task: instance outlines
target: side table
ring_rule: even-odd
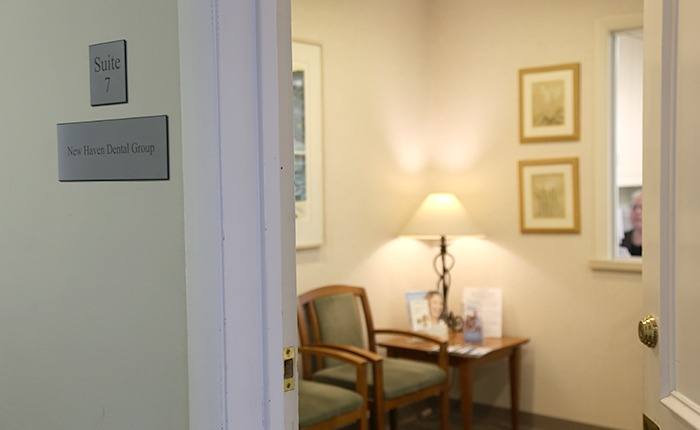
[[[477,345],[465,343],[461,332],[450,334],[449,347],[470,345],[486,347],[492,351],[479,357],[458,354],[453,352],[449,354],[450,365],[458,368],[459,374],[461,397],[461,410],[464,430],[472,430],[473,396],[473,371],[476,366],[486,363],[507,358],[509,363],[510,386],[511,396],[511,414],[512,430],[518,430],[520,375],[520,347],[530,341],[526,338],[507,337],[499,338],[485,338],[483,342]],[[434,362],[436,351],[433,345],[423,342],[417,342],[411,339],[395,337],[383,339],[377,344],[387,349],[387,355],[391,357],[406,358],[417,360]]]

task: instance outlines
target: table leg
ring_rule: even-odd
[[[460,388],[461,400],[461,411],[463,423],[463,430],[470,430],[472,427],[472,413],[473,407],[472,403],[473,381],[473,371],[471,363],[467,360],[461,360],[459,367]]]
[[[511,414],[512,430],[518,430],[519,404],[520,380],[520,363],[521,359],[520,350],[520,346],[513,349],[509,359],[510,389],[511,391]]]

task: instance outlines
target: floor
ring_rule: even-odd
[[[400,430],[434,430],[439,429],[439,418],[435,413],[427,414],[425,410],[421,413],[411,413],[411,411],[402,410],[400,414]],[[511,429],[510,420],[506,417],[488,413],[484,411],[475,410],[473,420],[473,430],[507,430]],[[450,430],[462,430],[462,420],[458,408],[452,408],[450,419]],[[534,428],[521,425],[519,430],[535,430]]]
[[[439,418],[435,410],[430,408],[428,404],[418,404],[413,407],[401,409],[399,415],[399,430],[439,430]],[[493,408],[480,405],[476,405],[473,413],[472,430],[511,430],[509,411],[505,409]],[[519,430],[607,430],[600,427],[529,414],[521,414]],[[450,422],[450,430],[462,430],[462,422],[458,404],[453,404],[451,409]],[[352,426],[343,430],[354,430]]]

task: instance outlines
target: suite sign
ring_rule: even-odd
[[[118,40],[114,41],[92,45],[89,48],[90,60],[90,83],[91,105],[94,106],[128,103],[127,76],[126,40]]]
[[[57,124],[58,140],[58,159],[59,181],[108,181],[131,180],[169,180],[168,133],[168,118],[164,115],[158,116]]]

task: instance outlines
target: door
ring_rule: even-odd
[[[658,342],[655,346],[652,337],[654,321],[647,319],[639,332],[646,331],[650,347],[646,349],[644,366],[645,392],[644,413],[660,428],[666,430],[700,428],[700,337],[695,330],[700,327],[700,312],[695,311],[700,305],[700,266],[697,261],[700,250],[700,192],[696,189],[700,181],[700,130],[697,125],[700,114],[700,27],[700,3],[696,0],[645,0],[645,6],[644,187],[644,279],[645,309],[658,323]],[[648,421],[645,428],[656,428]]]
[[[297,391],[289,379],[294,378],[294,347],[297,343],[294,234],[294,202],[292,173],[290,0],[223,1],[213,0],[178,0],[180,44],[182,116],[183,181],[185,208],[190,426],[191,430],[298,430]]]

